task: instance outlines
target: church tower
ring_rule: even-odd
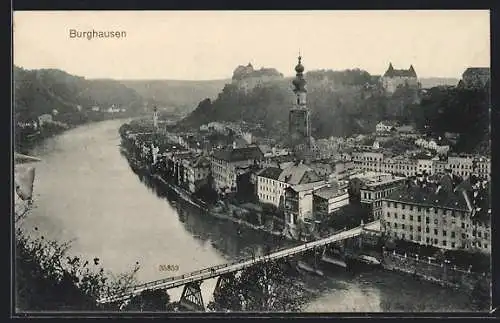
[[[306,103],[307,92],[306,87],[306,81],[303,76],[304,68],[301,62],[302,58],[299,53],[298,62],[295,68],[296,76],[292,82],[295,95],[294,101],[289,112],[289,126],[290,146],[293,150],[296,157],[302,160],[306,158],[307,152],[311,150],[311,126],[310,113]]]
[[[154,107],[153,112],[153,126],[155,131],[159,130],[158,129],[158,114],[157,107]]]

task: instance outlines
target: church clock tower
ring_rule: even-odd
[[[307,152],[311,150],[311,127],[310,112],[307,106],[306,100],[307,96],[306,81],[303,76],[304,68],[301,62],[302,58],[299,54],[298,63],[295,68],[296,76],[292,82],[293,86],[293,91],[295,94],[295,98],[292,107],[289,112],[289,124],[290,146],[293,150],[295,155],[298,159],[307,159]]]

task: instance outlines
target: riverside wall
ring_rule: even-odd
[[[418,278],[433,282],[448,287],[465,289],[471,291],[479,283],[488,284],[492,280],[488,275],[481,273],[477,273],[457,268],[452,265],[444,263],[438,263],[424,259],[420,259],[410,256],[401,255],[393,252],[384,251],[382,254],[382,265],[385,270],[396,271],[410,274]]]

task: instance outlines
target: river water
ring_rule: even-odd
[[[73,241],[70,253],[90,260],[98,256],[103,267],[116,274],[130,270],[137,261],[140,265],[138,279],[143,282],[188,272],[255,254],[261,254],[268,246],[280,244],[275,237],[243,228],[238,235],[238,224],[212,218],[167,196],[163,196],[148,185],[147,179],[141,178],[133,172],[119,150],[120,137],[117,130],[124,120],[111,120],[78,127],[54,138],[47,139],[31,153],[43,159],[36,166],[36,177],[34,186],[36,207],[24,224],[27,230],[37,227],[39,232],[48,238],[60,241]],[[472,311],[471,298],[465,293],[444,288],[403,275],[379,270],[360,273],[353,275],[338,268],[327,272],[326,278],[305,274],[299,278],[304,287],[313,294],[302,310],[311,312],[349,312]],[[215,283],[213,279],[202,283],[202,292],[206,305],[210,299]],[[159,265],[178,265],[178,272],[159,271]],[[168,292],[173,300],[178,300],[182,291],[179,287]]]

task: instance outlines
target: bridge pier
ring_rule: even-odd
[[[229,284],[234,280],[235,274],[236,273],[232,272],[230,273],[224,274],[219,276],[213,293],[215,298],[220,293],[223,288]]]
[[[201,282],[188,282],[184,287],[179,303],[183,306],[191,310],[196,311],[205,311],[203,300],[200,287]]]

